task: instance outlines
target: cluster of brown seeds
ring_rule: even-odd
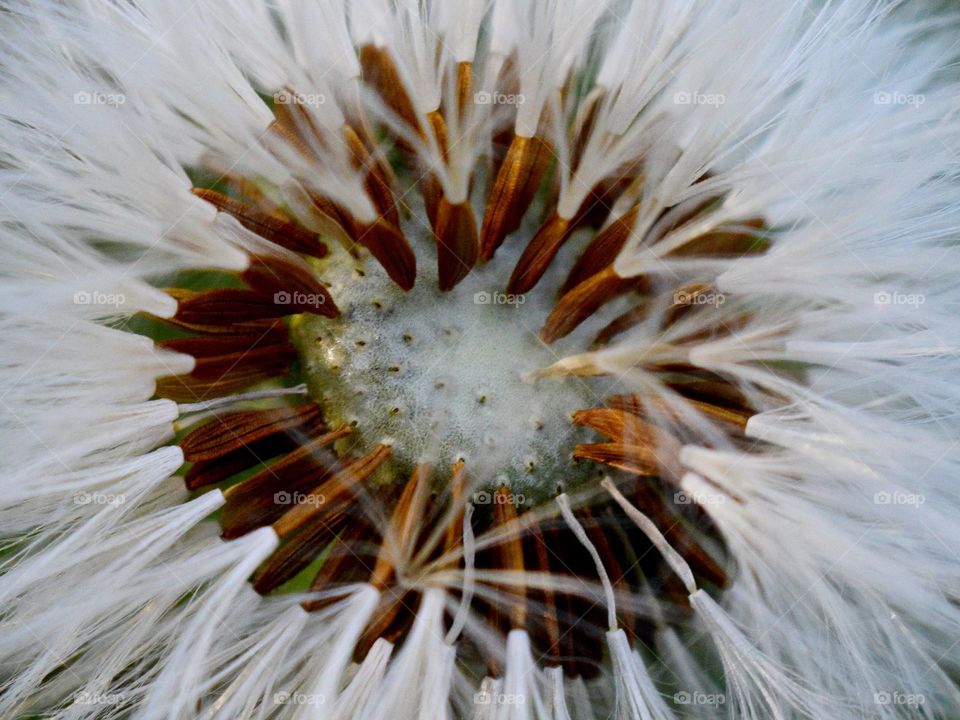
[[[356,454],[343,448],[356,433],[350,426],[327,427],[322,406],[310,403],[219,414],[179,440],[189,466],[184,479],[191,490],[217,485],[225,489],[226,504],[219,521],[226,540],[270,524],[283,543],[252,580],[259,593],[270,593],[316,567],[305,588],[324,591],[354,582],[370,582],[384,593],[356,653],[361,658],[375,639],[401,640],[416,614],[420,590],[432,583],[446,586],[455,600],[461,599],[467,555],[464,545],[465,512],[471,507],[470,525],[477,549],[471,561],[477,585],[467,603],[496,631],[526,628],[544,663],[562,664],[570,674],[592,675],[601,661],[605,623],[594,562],[556,512],[519,507],[507,487],[492,488],[485,505],[474,503],[464,462],[452,460],[444,472],[419,464],[404,482],[389,473],[392,448],[380,444]],[[268,254],[255,256],[235,287],[198,291],[170,289],[179,309],[169,323],[181,335],[162,344],[197,358],[192,374],[160,380],[157,395],[187,402],[229,395],[266,380],[289,379],[297,358],[284,317],[301,312],[337,318],[336,298],[302,264]],[[574,446],[573,457],[607,466],[623,492],[654,521],[707,587],[721,587],[728,581],[716,537],[697,508],[672,503],[680,440],[671,434],[672,408],[651,396],[621,395],[575,414],[574,422],[604,435],[606,440]],[[601,345],[648,317],[651,279],[618,277],[613,262],[631,234],[638,207],[610,220],[610,208],[620,193],[640,176],[642,157],[596,187],[572,219],[551,211],[523,251],[505,287],[508,293],[531,291],[574,231],[587,227],[595,233],[572,267],[540,335],[546,344],[567,335],[614,297],[631,296],[633,305],[601,331],[594,341]],[[479,233],[471,201],[449,203],[436,177],[426,170],[418,183],[436,243],[439,287],[450,290],[479,262],[490,260],[542,193],[549,208],[558,192],[547,181],[554,154],[549,139],[505,134],[494,145],[490,187]],[[361,222],[330,198],[310,190],[312,226],[323,225],[354,254],[364,247],[398,286],[409,291],[416,278],[416,257],[403,233],[394,173],[358,109],[341,133],[379,216],[372,222]],[[687,593],[615,502],[594,499],[575,513],[602,557],[615,589],[628,600],[618,605],[622,627],[640,638],[671,617],[652,618],[637,598],[655,596],[683,616]],[[321,263],[329,248],[288,209],[277,205],[248,178],[222,172],[216,189],[199,187],[193,192],[268,242]],[[737,442],[751,412],[747,399],[721,378],[686,364],[662,366],[665,384]],[[448,144],[444,115],[461,111],[471,96],[470,64],[458,64],[455,104],[418,119],[387,53],[374,47],[361,49],[366,82],[421,136],[431,133],[442,148]],[[317,150],[326,141],[303,106],[278,104],[272,136],[321,163]],[[740,225],[691,240],[677,254],[719,257],[756,251],[761,220],[746,220]],[[497,656],[467,632],[459,650],[497,672]],[[590,112],[580,114],[572,131],[575,164],[593,127]],[[677,304],[662,319],[664,329],[699,308],[696,303]],[[671,220],[678,227],[716,200],[711,198]],[[691,296],[711,290],[705,283],[678,288]],[[278,302],[277,293],[313,300],[302,303]],[[315,599],[304,606],[313,610],[325,603]],[[395,151],[411,154],[399,139]]]
[[[360,659],[378,637],[397,642],[413,622],[424,587],[449,584],[453,600],[461,600],[463,591],[444,578],[461,577],[466,563],[463,526],[469,496],[467,470],[462,461],[454,464],[442,491],[433,481],[434,468],[418,465],[405,482],[376,486],[368,482],[377,469],[389,462],[390,448],[380,444],[361,456],[332,451],[334,442],[351,435],[350,427],[325,428],[318,405],[307,403],[298,406],[230,413],[200,426],[180,441],[190,466],[185,479],[191,489],[227,482],[221,524],[223,537],[230,540],[269,524],[283,543],[253,578],[255,590],[266,595],[294,579],[324,553],[324,562],[309,580],[309,591],[327,591],[358,582],[369,582],[383,593],[381,602],[355,652]],[[605,611],[599,599],[594,561],[556,513],[520,512],[509,487],[498,487],[475,506],[470,521],[477,550],[471,562],[478,584],[472,592],[472,610],[497,632],[526,629],[543,663],[562,665],[569,674],[593,676],[602,662]],[[578,446],[576,454],[626,469],[620,486],[660,527],[706,587],[723,587],[728,579],[704,519],[693,507],[680,514],[654,475],[655,461],[642,438],[629,435],[643,420],[623,410],[593,410],[581,412],[576,421],[600,429],[612,442]],[[576,510],[578,518],[601,555],[616,591],[628,599],[620,604],[620,624],[647,641],[657,623],[632,598],[642,591],[675,606],[673,619],[685,617],[686,593],[645,537],[611,499]],[[469,634],[458,650],[467,659],[485,663],[489,672],[498,672],[497,654]],[[308,611],[326,606],[327,600],[306,601]],[[616,404],[627,408],[640,399],[623,396]],[[700,545],[693,537],[708,537],[710,546]],[[728,409],[732,423],[738,412]]]

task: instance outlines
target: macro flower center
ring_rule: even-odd
[[[226,501],[219,518],[222,537],[230,541],[270,526],[280,545],[251,578],[259,594],[310,591],[303,608],[322,612],[354,583],[366,583],[382,595],[353,651],[362,660],[377,641],[404,642],[430,589],[446,588],[461,605],[443,616],[461,659],[495,677],[502,669],[492,636],[466,620],[481,617],[499,639],[523,629],[545,665],[562,665],[568,675],[593,676],[603,664],[605,619],[598,593],[616,594],[620,620],[632,636],[644,637],[654,630],[640,591],[652,584],[665,614],[689,612],[682,581],[669,579],[650,539],[623,508],[640,507],[661,525],[698,582],[719,591],[730,581],[723,545],[701,509],[682,493],[679,455],[692,423],[712,430],[716,443],[738,443],[752,410],[744,394],[720,377],[689,362],[701,338],[731,333],[715,309],[723,302],[712,283],[695,276],[620,275],[614,263],[641,221],[642,161],[600,163],[557,195],[548,172],[569,172],[546,137],[495,136],[489,167],[464,174],[448,131],[487,106],[469,103],[470,67],[457,65],[457,99],[419,119],[393,89],[391,58],[367,54],[368,77],[416,134],[395,137],[395,157],[382,151],[359,110],[352,123],[322,129],[308,108],[278,101],[264,144],[298,175],[285,186],[215,166],[193,168],[194,195],[217,209],[217,221],[249,250],[249,267],[222,281],[167,290],[178,302],[176,316],[165,321],[183,335],[162,343],[197,360],[192,373],[160,380],[157,393],[205,411],[215,397],[233,396],[232,407],[198,423],[179,441],[189,465],[184,478],[190,491],[218,485]],[[765,222],[756,216],[715,217],[724,199],[707,185],[685,202],[645,215],[643,239],[669,259],[708,263],[765,250]],[[339,154],[363,188],[360,196],[316,186],[315,179]],[[629,334],[647,350],[620,366],[613,339]],[[595,131],[589,113],[579,116],[573,149],[583,156]],[[436,156],[423,161],[412,148],[426,139]],[[624,375],[646,380],[628,393]],[[610,573],[598,575],[598,556]]]
[[[692,582],[720,593],[730,580],[725,547],[700,506],[684,495],[680,453],[690,438],[704,436],[715,446],[740,445],[752,405],[737,387],[692,360],[703,339],[729,336],[745,314],[729,321],[709,268],[768,248],[768,226],[750,205],[725,207],[725,190],[698,171],[689,196],[670,205],[646,202],[643,187],[658,158],[641,137],[609,130],[618,101],[600,88],[585,98],[561,90],[537,112],[510,106],[516,122],[473,95],[479,80],[507,90],[517,82],[509,64],[484,80],[467,61],[449,65],[447,91],[428,106],[414,107],[397,74],[397,58],[372,45],[361,48],[362,83],[380,98],[369,107],[351,101],[336,115],[323,103],[291,102],[298,90],[279,87],[258,146],[284,170],[270,177],[235,171],[225,162],[207,157],[189,171],[195,197],[216,209],[214,224],[247,252],[248,268],[199,282],[189,278],[166,291],[178,302],[161,345],[196,359],[192,373],[160,379],[156,393],[204,414],[178,441],[188,465],[184,480],[191,492],[217,486],[225,503],[218,517],[222,538],[233,541],[269,527],[279,544],[252,575],[253,588],[262,595],[309,591],[302,608],[321,613],[357,583],[373,587],[379,599],[352,651],[360,662],[378,642],[401,643],[414,631],[418,613],[442,588],[458,606],[444,609],[442,622],[462,661],[493,677],[502,673],[502,641],[523,630],[541,663],[589,678],[603,666],[608,605],[631,637],[648,637],[662,620],[688,614]],[[664,541],[676,546],[686,579],[672,578],[656,546]],[[616,264],[625,248],[642,242],[647,251],[633,269]],[[658,610],[651,616],[647,594],[654,593]],[[665,530],[648,536],[651,521]]]

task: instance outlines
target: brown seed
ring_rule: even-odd
[[[324,498],[324,505],[338,500],[354,486],[360,483],[372,474],[390,456],[390,448],[384,445],[378,445],[369,453],[339,470],[328,480],[306,494]],[[272,526],[279,537],[284,538],[299,528],[307,521],[325,509],[317,503],[302,502],[287,510]]]
[[[338,585],[346,585],[356,582],[365,582],[369,574],[369,569],[373,561],[368,550],[370,546],[369,539],[377,534],[365,516],[352,514],[338,536],[322,566],[313,580],[310,587],[311,592],[330,590]],[[321,609],[336,601],[335,597],[306,601],[301,606],[309,612]]]
[[[464,61],[457,64],[457,103],[459,115],[463,118],[465,109],[468,103],[472,101],[473,91],[472,63],[468,61]]]
[[[399,229],[382,218],[366,225],[358,223],[355,233],[357,242],[367,248],[395,283],[405,291],[412,289],[416,279],[416,259],[412,249]]]
[[[440,203],[444,193],[442,185],[436,174],[431,171],[426,171],[421,179],[419,183],[421,194],[423,198],[425,211],[428,222],[431,228],[435,228],[437,223],[437,217]]]
[[[481,256],[485,261],[491,258],[507,236],[517,230],[540,185],[552,154],[552,149],[549,143],[536,136],[532,137],[514,136],[504,160],[501,165],[488,200],[481,231]]]
[[[612,298],[629,290],[636,285],[636,280],[620,278],[611,266],[584,281],[564,294],[548,317],[539,337],[546,343],[551,343],[560,338],[565,337]]]
[[[291,291],[278,291],[272,295],[259,291],[228,288],[198,292],[168,288],[168,293],[179,302],[175,320],[187,327],[204,328],[214,326],[235,325],[261,320],[270,320],[299,312],[308,312],[334,318],[339,312],[332,300],[326,301],[328,294],[317,294],[316,298],[295,296]],[[298,302],[305,299],[309,302]]]
[[[342,131],[346,142],[353,156],[357,168],[365,171],[366,175],[364,184],[368,194],[384,220],[395,227],[400,227],[400,218],[390,180],[390,175],[384,168],[386,161],[381,157],[379,152],[369,150],[355,130],[348,125],[344,125]]]
[[[192,188],[193,194],[214,205],[217,209],[234,217],[247,229],[276,244],[291,251],[319,258],[328,255],[328,249],[320,240],[318,235],[287,217],[269,214],[257,208],[226,196],[214,190],[199,188]]]
[[[241,324],[216,328],[221,332],[160,341],[160,346],[166,349],[199,357],[206,357],[242,351],[253,347],[286,343],[288,339],[288,331],[282,318],[255,323]]]
[[[610,465],[635,474],[648,475],[660,475],[660,464],[657,452],[661,434],[650,424],[636,416],[621,410],[602,408],[593,408],[576,412],[573,419],[576,424],[591,427],[614,441],[606,443],[580,444],[574,448],[574,457],[583,458]]]
[[[228,453],[274,434],[298,428],[319,417],[319,407],[313,403],[307,403],[300,406],[237,412],[213,419],[190,433],[181,440],[180,446],[187,461],[209,460],[220,457]]]
[[[467,486],[467,476],[465,464],[462,460],[458,460],[453,466],[450,484],[450,504],[455,509],[452,519],[446,527],[444,546],[444,551],[449,551],[461,546],[463,539],[463,520]]]
[[[649,447],[638,445],[615,442],[583,444],[576,445],[573,453],[574,457],[593,461],[611,466],[633,474],[645,476],[654,476],[659,474],[659,466],[656,458]]]
[[[415,616],[415,609],[419,602],[419,596],[415,593],[409,592],[399,588],[393,587],[386,589],[377,608],[373,614],[371,620],[358,640],[354,650],[354,657],[359,663],[364,658],[378,638],[383,638],[389,642],[394,642],[405,632],[412,622]]]
[[[276,119],[270,129],[273,131],[273,137],[279,138],[293,146],[305,158],[322,161],[322,155],[331,150],[328,139],[309,110],[304,104],[298,102],[274,103],[274,111]],[[295,89],[288,85],[283,90],[291,97],[298,97]]]
[[[573,417],[574,423],[591,428],[612,439],[647,444],[653,444],[656,432],[654,426],[637,416],[620,409],[610,408],[593,408],[577,411]]]
[[[288,342],[254,347],[240,352],[197,358],[194,369],[190,374],[191,378],[202,381],[225,381],[236,375],[242,374],[266,378],[285,375],[288,368],[295,360],[297,356],[295,347]]]
[[[511,294],[524,294],[535,286],[546,270],[567,238],[570,227],[570,221],[554,212],[544,223],[528,244],[514,269],[507,286],[507,292]]]
[[[649,315],[650,306],[644,301],[627,311],[616,317],[599,331],[593,342],[594,345],[603,345],[607,343],[614,337],[626,331],[640,323]]]
[[[632,209],[612,221],[598,233],[594,237],[578,259],[563,285],[563,291],[566,292],[613,264],[617,256],[629,238],[636,220],[640,208],[636,204]]]
[[[444,196],[440,201],[437,211],[435,234],[438,262],[439,286],[442,291],[449,291],[468,274],[476,262],[479,251],[475,218],[469,201],[451,205]]]
[[[283,258],[264,255],[255,255],[250,257],[250,265],[241,275],[242,279],[253,289],[272,301],[276,305],[288,308],[287,315],[296,312],[305,312],[336,318],[340,313],[328,290],[308,269]]]
[[[447,125],[443,115],[440,111],[434,110],[427,114],[427,125],[431,130],[439,148],[441,156],[445,162],[448,158],[448,138]]]
[[[747,255],[763,253],[769,246],[769,242],[759,236],[758,232],[766,226],[763,218],[753,218],[739,223],[722,226],[711,232],[697,236],[669,253],[669,257],[720,257],[735,258]]]
[[[257,573],[254,583],[254,589],[261,594],[267,594],[291,579],[312,562],[328,543],[332,541],[346,520],[346,513],[338,511],[334,511],[313,518],[291,539],[282,545],[269,559],[264,567]]]
[[[498,530],[507,532],[507,536],[496,545],[499,567],[522,576],[525,571],[521,533],[517,510],[513,496],[507,486],[501,486],[494,492],[494,523]],[[523,629],[526,624],[527,609],[524,598],[526,590],[523,584],[514,584],[507,590],[518,597],[510,603],[509,617],[510,627],[514,629]]]
[[[364,81],[375,88],[390,108],[412,128],[419,130],[419,127],[413,105],[397,70],[392,57],[387,49],[368,44],[361,47],[359,55]]]
[[[662,412],[669,414],[676,420],[682,420],[675,406],[668,403],[660,397],[652,395],[647,396],[631,395],[619,395],[611,397],[608,401],[611,407],[617,408],[636,415],[644,415],[652,406]],[[741,431],[745,429],[748,419],[755,413],[751,410],[739,408],[735,409],[723,407],[719,405],[690,398],[686,398],[683,402],[711,419],[725,423]]]
[[[291,452],[299,446],[299,439],[287,433],[279,433],[244,445],[229,453],[211,460],[203,460],[194,462],[185,475],[184,480],[188,489],[193,490],[209,485],[222,482],[237,474],[271,461],[278,456]]]
[[[238,537],[259,527],[272,523],[290,510],[289,503],[300,493],[305,494],[312,489],[325,477],[329,476],[337,466],[336,457],[323,449],[336,440],[350,434],[351,430],[346,425],[301,444],[295,450],[243,481],[223,491],[226,501],[220,520],[222,531],[220,535],[226,539]]]
[[[224,355],[207,357],[198,359],[193,371],[188,375],[173,376],[157,379],[156,395],[179,402],[197,402],[208,398],[224,396],[247,387],[259,381],[284,376],[296,357],[296,349],[287,342]]]
[[[421,531],[432,472],[430,465],[420,465],[415,470],[404,487],[390,520],[389,526],[384,536],[384,542],[369,582],[379,589],[385,588],[399,561],[412,555]]]

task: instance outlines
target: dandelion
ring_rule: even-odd
[[[3,452],[0,702],[3,717],[272,718],[948,718],[960,705],[958,689],[957,370],[958,104],[951,16],[879,0],[816,3],[605,0],[280,0],[93,0],[75,3],[3,3],[0,44],[0,302]]]

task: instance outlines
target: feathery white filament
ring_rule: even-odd
[[[733,623],[721,607],[701,589],[690,596],[691,605],[705,623],[720,652],[726,674],[727,685],[733,697],[734,709],[738,717],[756,720],[767,718],[782,720],[798,715],[812,717],[822,717],[818,709],[818,699],[799,685],[753,645]]]
[[[697,590],[694,576],[687,562],[676,552],[653,522],[626,499],[607,476],[601,484],[620,506],[624,511],[636,524],[659,551],[670,566],[683,582],[690,594]]]
[[[566,494],[562,493],[556,497],[556,502],[567,525],[591,556],[593,560],[606,597],[608,626],[611,631],[617,628],[615,596],[612,585],[599,553],[594,545],[590,540],[582,526],[571,510],[569,499]]]
[[[225,397],[191,403],[179,403],[178,407],[181,415],[210,411],[253,400],[287,396],[308,395],[308,390],[306,385],[302,383],[293,387],[255,391],[239,393]]]
[[[465,507],[463,517],[463,558],[464,562],[463,579],[463,586],[461,600],[445,638],[446,644],[452,644],[457,640],[465,625],[469,615],[475,587],[475,539],[472,524],[474,509],[473,504],[468,502]]]
[[[637,652],[631,649],[629,641],[621,628],[607,633],[606,637],[613,664],[617,671],[617,680],[620,691],[618,695],[617,716],[619,720],[629,720],[636,718],[643,720],[671,720],[674,716],[660,695],[649,674],[642,659]]]

